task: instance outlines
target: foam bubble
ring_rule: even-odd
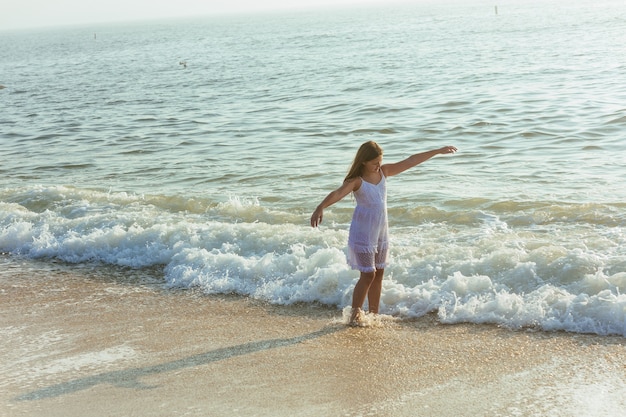
[[[367,312],[363,312],[362,316],[361,314],[359,325],[355,327],[377,327],[375,328],[385,327],[399,320],[398,318],[389,315],[381,314],[375,314]],[[335,323],[349,325],[352,314],[352,306],[347,306],[342,309],[341,319],[335,319]]]

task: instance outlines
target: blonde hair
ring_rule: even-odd
[[[362,144],[358,150],[355,157],[350,169],[344,180],[345,181],[355,178],[360,177],[363,172],[363,165],[364,163],[375,159],[382,155],[383,155],[383,150],[375,141],[369,141]]]

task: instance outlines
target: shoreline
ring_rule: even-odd
[[[111,277],[97,276],[96,267],[28,269],[7,267],[0,277],[3,345],[0,349],[0,381],[3,416],[17,416],[253,416],[427,416],[490,415],[617,416],[626,409],[626,340],[620,337],[505,329],[490,325],[438,323],[434,315],[411,320],[380,319],[372,328],[353,328],[342,324],[342,311],[315,305],[278,306],[235,296],[208,296],[197,292],[161,289],[157,278],[119,276],[121,271],[111,271]]]

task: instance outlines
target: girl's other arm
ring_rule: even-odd
[[[322,223],[324,209],[341,200],[351,192],[358,190],[360,183],[360,178],[354,178],[346,181],[337,189],[328,194],[322,202],[318,206],[311,217],[311,226],[316,227]]]
[[[453,146],[443,146],[445,147],[412,155],[406,159],[396,163],[388,164],[383,165],[382,169],[385,176],[393,176],[401,173],[409,169],[426,161],[439,154],[447,154],[456,152],[457,148]]]

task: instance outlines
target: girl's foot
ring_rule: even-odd
[[[365,314],[361,308],[353,308],[350,320],[348,324],[352,327],[363,327],[365,324],[364,318],[364,314]]]

